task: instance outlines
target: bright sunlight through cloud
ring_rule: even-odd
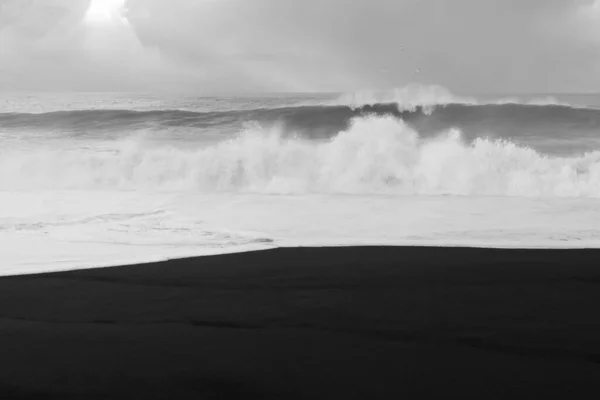
[[[99,24],[107,24],[123,18],[123,13],[125,4],[125,0],[92,0],[86,13],[85,20],[90,23]]]

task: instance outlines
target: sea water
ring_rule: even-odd
[[[434,245],[508,247],[599,247],[600,238],[600,97],[592,95],[552,96],[457,96],[442,88],[415,85],[387,92],[325,95],[290,94],[230,97],[203,97],[187,95],[100,93],[3,94],[0,98],[0,274],[18,274],[113,265],[286,246],[373,245]]]

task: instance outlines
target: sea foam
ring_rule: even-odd
[[[422,137],[403,120],[389,116],[365,116],[352,119],[349,128],[326,140],[308,140],[277,128],[266,128],[256,124],[248,126],[233,138],[211,145],[174,146],[163,143],[158,144],[138,138],[127,138],[105,143],[102,147],[93,146],[64,148],[55,143],[33,148],[3,148],[0,153],[0,187],[5,190],[98,189],[215,192],[392,194],[407,195],[468,195],[576,197],[600,197],[600,151],[573,157],[555,157],[541,154],[532,149],[507,140],[497,140],[481,138],[466,142],[458,129],[450,129],[434,137]]]

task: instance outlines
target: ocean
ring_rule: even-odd
[[[301,94],[217,97],[163,94],[85,93],[0,94],[0,275],[20,274],[117,265],[182,257],[226,253],[284,246],[419,245],[507,247],[597,247],[600,243],[600,95],[457,96],[442,88],[415,85],[387,92],[313,95]]]

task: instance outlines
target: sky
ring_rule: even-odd
[[[208,94],[260,92],[342,92],[398,88],[413,83],[441,85],[457,93],[521,93],[600,92],[600,0],[0,0],[0,91],[181,91]]]

